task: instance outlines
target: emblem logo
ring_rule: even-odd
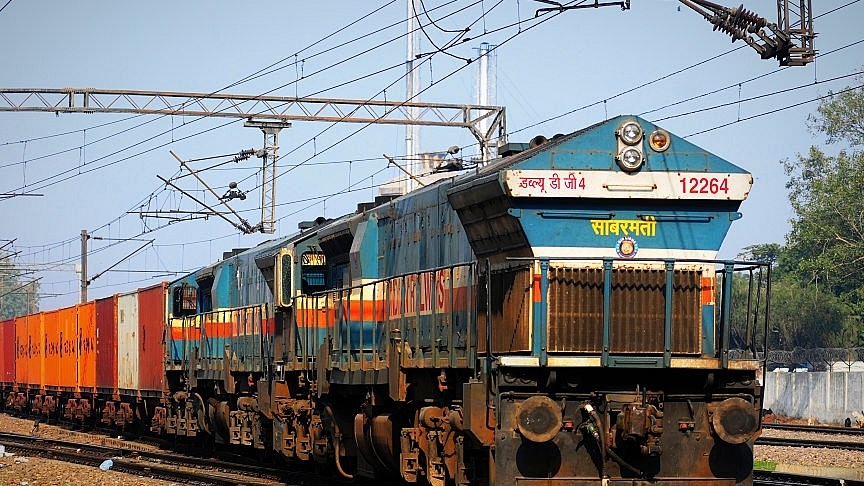
[[[627,258],[631,258],[635,257],[638,251],[638,245],[632,237],[626,236],[621,238],[616,242],[615,249],[617,253],[620,257]]]

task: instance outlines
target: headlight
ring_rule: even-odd
[[[657,129],[652,131],[648,138],[649,146],[650,144],[651,149],[657,152],[662,152],[668,149],[671,144],[671,137],[669,133],[662,129]]]
[[[643,162],[642,154],[638,149],[631,147],[622,150],[616,158],[616,160],[622,169],[627,172],[632,172],[638,170],[641,166]]]
[[[636,122],[632,120],[626,120],[618,127],[617,134],[624,143],[628,145],[634,145],[640,142],[643,135],[643,131],[640,125]]]
[[[536,443],[542,443],[553,439],[562,428],[562,415],[560,406],[547,396],[536,395],[527,399],[518,405],[517,412],[517,430],[525,438]]]
[[[731,444],[741,444],[750,440],[759,432],[761,425],[758,414],[751,403],[741,398],[734,397],[724,400],[717,405],[711,417],[711,423],[714,433],[725,442]]]

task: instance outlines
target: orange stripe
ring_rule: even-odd
[[[701,282],[701,286],[702,290],[701,295],[701,301],[702,305],[713,305],[715,302],[715,295],[714,278],[710,277],[702,277]]]
[[[541,302],[542,297],[541,292],[541,274],[533,274],[533,303],[537,303]]]

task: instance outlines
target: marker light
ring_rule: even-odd
[[[621,151],[616,158],[616,160],[622,169],[627,172],[632,172],[637,170],[641,167],[643,160],[641,152],[637,149],[629,146]]]
[[[636,122],[632,120],[625,120],[619,127],[616,133],[623,142],[628,145],[634,145],[640,142],[643,135],[643,131],[640,125]]]
[[[662,152],[668,149],[671,144],[671,137],[667,131],[658,128],[650,133],[648,140],[651,149],[657,152]]]

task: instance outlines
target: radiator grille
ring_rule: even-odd
[[[612,282],[610,345],[610,354],[655,354],[664,352],[664,334],[666,273],[661,269],[613,269]],[[549,268],[549,352],[601,353],[603,333],[603,270],[596,268]],[[672,354],[699,354],[701,339],[701,270],[675,270],[673,282],[672,329]]]
[[[493,324],[492,335],[492,348],[494,353],[506,353],[530,351],[531,307],[531,271],[529,267],[524,267],[497,274],[492,278],[491,293],[491,300],[492,304],[491,315]],[[486,328],[486,318],[485,291],[481,296],[478,320],[478,333],[481,337],[485,336]],[[481,338],[480,343],[480,352],[486,352],[485,340]]]

